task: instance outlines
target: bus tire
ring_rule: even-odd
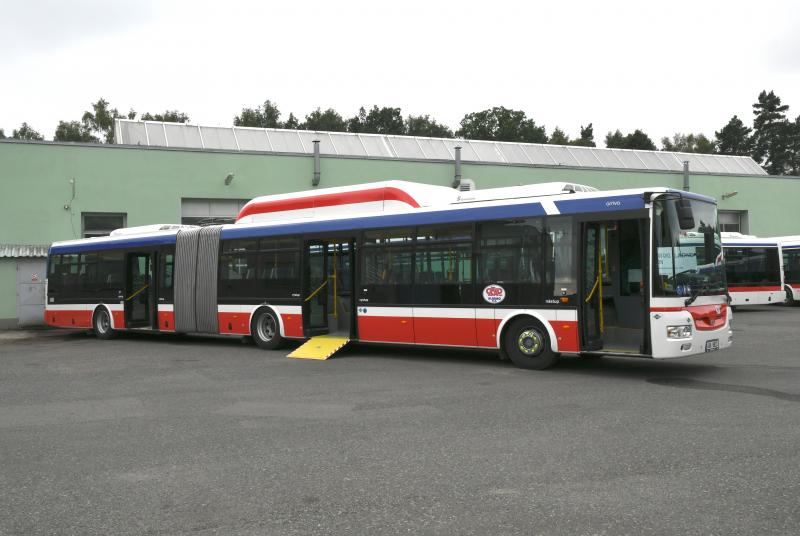
[[[546,369],[554,364],[557,359],[558,355],[552,351],[546,329],[536,320],[530,317],[522,317],[512,321],[504,332],[503,341],[504,350],[514,364],[521,368],[536,370]]]
[[[99,339],[106,340],[114,338],[116,334],[112,327],[111,315],[106,307],[101,306],[96,309],[93,318],[93,329],[95,336]]]
[[[790,286],[787,286],[785,290],[786,294],[786,298],[785,303],[786,305],[791,306],[797,305],[798,301],[794,300],[794,297],[792,289]]]
[[[258,311],[253,317],[251,324],[251,335],[253,340],[260,348],[270,350],[279,348],[283,342],[283,338],[280,334],[280,325],[277,317],[273,310],[268,308],[265,308]]]

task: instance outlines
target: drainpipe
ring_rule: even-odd
[[[455,169],[454,180],[452,186],[456,190],[459,186],[462,178],[461,165],[461,146],[455,146]]]
[[[313,175],[312,184],[315,187],[319,185],[321,176],[320,167],[320,140],[313,140],[314,171]]]
[[[683,191],[690,191],[689,170],[689,161],[687,160],[683,162]]]

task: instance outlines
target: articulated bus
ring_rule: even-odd
[[[782,262],[778,240],[773,238],[763,238],[735,233],[722,233],[728,289],[731,296],[731,306],[776,304],[785,302],[785,291],[783,287]]]
[[[124,330],[250,336],[260,348],[276,348],[286,339],[304,339],[321,334],[339,334],[353,341],[384,344],[493,349],[523,368],[541,369],[550,366],[560,354],[674,358],[727,348],[732,342],[722,250],[714,199],[662,187],[601,192],[585,186],[559,183],[470,191],[395,181],[256,198],[243,206],[235,224],[208,227],[164,226],[121,229],[110,236],[53,243],[49,253],[46,322],[52,326],[91,329],[102,339]]]

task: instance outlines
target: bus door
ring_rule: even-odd
[[[355,324],[354,320],[355,316],[353,288],[354,284],[354,239],[337,239],[326,242],[327,262],[327,275],[329,282],[327,287],[328,297],[328,323],[329,333],[335,333],[344,336],[352,337],[351,329]]]
[[[130,253],[126,256],[125,299],[124,307],[125,315],[125,326],[131,328],[152,327],[153,305],[152,301],[153,291],[151,284],[153,279],[152,266],[152,255],[144,253]]]
[[[647,317],[645,298],[646,235],[647,231],[646,219],[625,219],[583,223],[582,317],[584,350],[589,351],[601,350],[612,353],[642,354],[646,352],[645,335],[645,325]]]
[[[305,269],[303,290],[303,319],[307,336],[328,332],[328,293],[327,286],[331,283],[326,273],[328,273],[326,249],[326,243],[319,240],[305,242],[304,250],[304,263]]]
[[[603,349],[601,308],[602,298],[602,264],[600,239],[601,225],[597,223],[583,223],[582,228],[582,279],[580,301],[583,351],[596,351]]]

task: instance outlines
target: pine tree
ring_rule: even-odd
[[[754,122],[753,133],[754,147],[752,155],[770,175],[780,175],[784,174],[789,163],[789,138],[792,128],[786,117],[785,113],[788,109],[789,105],[782,105],[780,98],[772,92],[762,91],[758,97],[758,102],[753,104]]]
[[[548,143],[556,145],[566,145],[570,144],[570,140],[568,135],[562,130],[557,126],[556,127],[551,135]]]
[[[717,141],[717,150],[719,154],[745,156],[750,155],[753,148],[753,140],[751,135],[752,129],[747,127],[735,114],[724,127],[720,131],[716,131],[715,134]]]
[[[589,123],[585,128],[582,124],[580,130],[580,137],[576,139],[571,142],[572,145],[588,147],[596,147],[593,135],[593,124]]]

